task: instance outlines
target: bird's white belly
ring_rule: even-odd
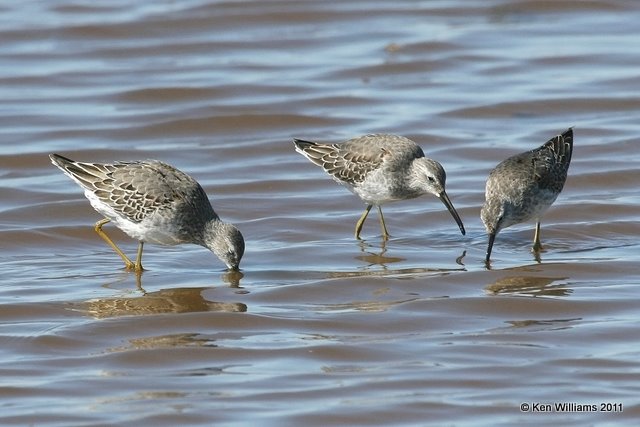
[[[396,197],[393,193],[392,183],[388,176],[380,171],[375,171],[363,182],[354,187],[349,186],[349,189],[367,204],[380,205],[394,201],[401,200],[401,198]]]
[[[175,229],[165,222],[161,222],[157,223],[153,221],[146,220],[139,223],[134,223],[130,221],[120,219],[116,219],[115,222],[117,227],[134,239],[148,243],[163,245],[176,245],[184,242],[178,235]]]
[[[524,222],[532,220],[538,221],[549,207],[551,206],[557,197],[557,193],[549,191],[541,191],[534,194],[527,194],[525,196],[512,200],[514,208],[511,214],[513,223]]]
[[[380,205],[394,201],[399,199],[394,198],[388,189],[383,186],[375,185],[369,186],[362,186],[355,188],[351,188],[351,191],[355,194],[367,204]]]

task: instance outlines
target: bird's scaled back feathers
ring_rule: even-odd
[[[55,165],[87,191],[93,193],[98,200],[119,215],[134,223],[138,223],[160,211],[174,208],[178,204],[187,204],[208,219],[217,218],[203,189],[192,177],[165,163],[153,160],[128,162],[119,162],[108,164],[77,162],[53,153],[50,157]]]
[[[313,163],[321,167],[337,181],[355,186],[361,183],[374,171],[382,167],[394,167],[388,162],[408,164],[407,159],[425,157],[422,149],[414,142],[402,136],[386,134],[371,134],[354,138],[338,144],[326,144],[311,142],[299,139],[294,139],[296,150],[303,155]]]
[[[505,187],[513,187],[519,182],[535,183],[538,189],[547,190],[558,193],[563,189],[572,155],[573,145],[573,132],[571,128],[564,133],[552,138],[540,147],[526,152],[515,155],[503,161],[491,171],[487,184],[487,192],[493,189],[501,189]]]

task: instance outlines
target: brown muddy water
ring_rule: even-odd
[[[204,1],[110,2],[57,0],[5,2],[0,7],[0,328],[0,425],[115,425],[459,425],[636,425],[640,412],[640,305],[638,301],[640,236],[640,2],[629,1]],[[139,281],[92,230],[99,217],[77,186],[48,162],[50,151],[88,162],[155,158],[172,163],[200,181],[221,216],[241,228],[247,242],[241,278],[226,275],[220,262],[201,246],[145,247],[145,271]],[[335,142],[373,131],[396,133],[412,138],[448,170],[447,190],[468,231],[464,238],[438,199],[427,197],[386,206],[385,215],[392,238],[383,245],[375,215],[364,226],[362,242],[353,239],[353,227],[364,205],[293,150],[292,137]],[[543,220],[542,238],[546,248],[539,263],[530,251],[534,224],[515,225],[498,235],[489,271],[483,263],[487,240],[479,216],[487,173],[503,158],[538,146],[570,126],[575,126],[575,150],[565,189]],[[137,244],[112,227],[105,227],[132,257]],[[563,412],[555,403],[595,405]]]

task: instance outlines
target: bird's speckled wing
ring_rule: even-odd
[[[370,152],[345,150],[341,144],[323,144],[310,142],[296,139],[295,142],[299,152],[312,162],[321,167],[336,180],[353,186],[364,181],[367,175],[381,165],[386,152],[382,149]]]
[[[354,186],[363,182],[369,173],[381,167],[386,160],[392,158],[392,152],[402,145],[409,145],[412,149],[406,152],[413,157],[424,157],[422,150],[414,143],[406,138],[393,135],[378,135],[374,134],[354,138],[340,144],[324,144],[295,139],[296,150],[302,154],[315,164],[321,167],[336,180]],[[411,152],[415,149],[416,153]]]
[[[547,189],[556,192],[560,192],[564,185],[566,178],[572,155],[573,143],[573,132],[571,128],[564,133],[552,138],[539,148],[531,152],[534,173],[540,189]]]
[[[203,201],[205,206],[210,206],[208,199],[204,191],[198,183],[186,174],[164,163],[157,161],[120,162],[112,164],[105,164],[76,162],[58,155],[51,155],[52,161],[83,188],[93,193],[102,202],[124,217],[133,222],[138,223],[159,210],[169,208],[177,203],[185,203],[200,206]]]
[[[561,191],[565,183],[572,154],[573,142],[573,132],[570,128],[564,133],[551,139],[541,146],[533,150],[510,157],[499,164],[490,174],[487,183],[487,192],[492,195],[494,192],[507,194],[520,188],[516,183],[535,183],[538,190],[548,190],[556,194]]]

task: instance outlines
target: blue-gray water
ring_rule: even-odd
[[[55,1],[4,2],[0,10],[0,425],[332,425],[635,425],[640,414],[639,222],[640,3],[632,1],[245,1],[160,1],[132,7],[131,2]],[[200,180],[220,216],[241,228],[247,242],[241,280],[226,276],[219,260],[198,246],[146,247],[140,283],[92,230],[98,218],[78,187],[48,162],[50,151],[88,162],[156,158],[173,164]],[[365,224],[362,243],[353,238],[353,227],[364,206],[360,201],[293,150],[292,137],[334,142],[371,132],[397,133],[414,139],[447,169],[447,190],[466,226],[464,238],[438,199],[425,197],[384,207],[391,240],[383,246],[374,214]],[[497,236],[491,271],[483,263],[487,240],[479,216],[488,171],[507,156],[536,147],[570,126],[575,126],[575,150],[565,189],[543,220],[542,239],[546,249],[539,264],[530,252],[534,224],[515,225]],[[565,403],[609,405],[613,412],[521,412],[520,404]],[[132,257],[137,244],[112,227],[104,227]]]

